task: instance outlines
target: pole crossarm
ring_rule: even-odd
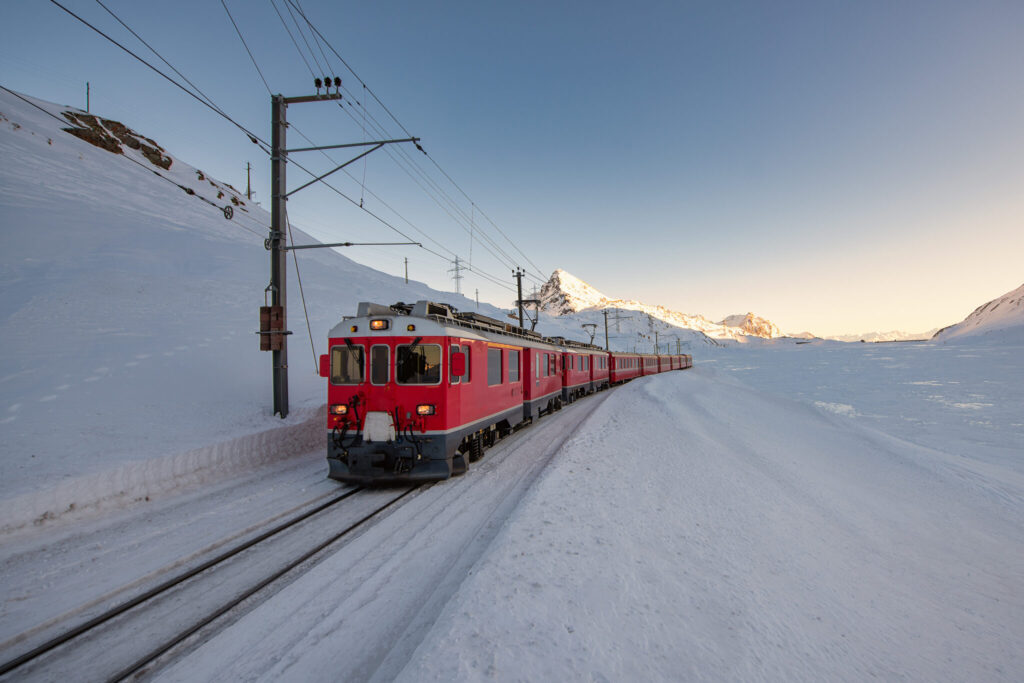
[[[348,161],[343,163],[332,170],[320,176],[313,179],[299,187],[285,194],[284,197],[287,198],[301,190],[315,183],[320,181],[350,164],[364,157],[382,147],[386,143],[379,143],[379,144]]]
[[[339,144],[335,145],[311,147],[293,149],[285,150],[286,153],[291,153],[337,149],[365,146],[388,144],[407,142],[419,142],[421,138],[411,137],[410,138],[352,143]]]
[[[342,95],[335,93],[326,93],[313,95],[290,97],[283,97],[278,95],[285,104],[290,104],[337,100],[342,99]]]
[[[396,246],[400,245],[417,246],[422,246],[422,243],[410,242],[389,242],[367,243],[338,242],[340,243],[315,244],[309,245],[296,245],[281,247],[285,251],[304,249],[309,249],[335,247],[368,246]]]

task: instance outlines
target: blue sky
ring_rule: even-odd
[[[477,206],[510,236],[545,277],[560,266],[607,293],[718,318],[751,310],[790,330],[823,334],[895,329],[918,331],[959,321],[976,306],[1024,283],[1024,39],[1024,4],[1017,2],[712,2],[564,3],[395,2],[347,3],[301,0],[302,8],[349,64],[475,203],[465,199],[427,159],[410,150],[424,171],[518,261],[533,270],[477,213]],[[268,199],[269,161],[244,135],[45,0],[5,3],[0,11],[0,83],[57,103],[84,105],[84,81],[91,81],[92,109],[156,138],[175,155],[236,186],[244,184],[245,161],[252,161],[257,199]],[[242,124],[268,138],[270,98],[218,0],[153,3],[103,2]],[[365,185],[402,215],[394,215],[362,189],[363,164],[337,186],[421,241],[405,219],[438,241],[429,247],[469,259],[470,235],[381,150],[365,162]],[[311,92],[311,76],[269,1],[226,0],[273,92],[295,95]],[[328,190],[310,188],[288,202],[292,220],[324,240],[387,241],[402,239]],[[363,140],[362,108],[345,102],[355,120],[331,104],[291,107],[289,118],[319,145]],[[345,254],[395,274],[408,256],[411,276],[450,289],[447,261],[415,248],[362,248]],[[69,8],[155,61],[95,0],[68,0]],[[506,306],[513,294],[469,273],[462,290]],[[473,265],[511,283],[507,259],[491,257],[474,241]],[[397,137],[405,134],[370,97],[365,110]],[[361,84],[338,67],[347,88],[360,97]],[[302,161],[327,171],[326,159]],[[303,174],[291,171],[293,188]]]

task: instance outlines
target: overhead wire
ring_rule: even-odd
[[[511,268],[517,265],[516,260],[485,232],[475,227],[473,220],[458,203],[411,158],[406,150],[400,149],[393,153],[390,149],[384,149],[389,157],[446,213],[470,236],[471,244],[474,237],[481,239],[483,248],[505,266]],[[316,62],[315,56],[292,9],[306,22],[314,41],[328,66],[332,70],[329,59],[323,49],[324,42],[372,97],[384,108],[404,132],[409,132],[387,108],[330,44],[320,31],[312,24],[298,0],[283,0],[290,16],[303,37],[307,48]],[[481,211],[490,224],[518,251],[538,273],[525,272],[529,278],[542,284],[546,279],[539,273],[540,269],[525,254],[489,217]],[[364,102],[346,87],[342,86],[351,99],[362,109],[363,121],[359,121],[350,111],[339,105],[357,125],[361,125],[365,133],[367,111]],[[464,191],[424,149],[419,148],[472,205],[476,203]],[[388,135],[385,127],[370,113],[369,118],[375,123],[376,132],[384,137]],[[291,37],[291,32],[279,11],[278,15]],[[292,36],[293,42],[305,62],[304,55]],[[408,165],[403,165],[396,154],[404,158]],[[470,271],[477,272],[470,259]]]
[[[272,94],[272,92],[267,81],[246,42],[225,1],[226,0],[221,0],[221,3],[227,14],[234,28],[251,60],[257,71],[267,90],[268,94]]]
[[[298,53],[303,62],[309,71],[311,76],[315,79],[317,76],[298,44],[291,32],[290,28],[278,8],[275,0],[270,0],[270,2]]]
[[[244,133],[266,153],[270,153],[268,143],[229,115],[204,94],[198,94],[190,90],[122,44],[56,0],[50,2],[98,34],[229,122]],[[358,76],[312,23],[308,19],[300,7],[296,8],[313,34],[319,37],[363,85],[365,89],[391,117],[402,130],[411,137],[407,130],[369,87]],[[350,197],[328,183],[322,180],[323,184],[374,218],[379,222],[411,241],[409,237],[379,215],[361,206]],[[223,5],[261,78],[269,91],[269,85],[258,66],[227,6],[222,0]],[[473,272],[507,289],[513,290],[507,284],[474,268]],[[297,162],[292,163],[312,177],[316,177],[314,173]],[[448,259],[441,254],[421,245],[423,249],[441,258]],[[157,54],[138,34],[132,31],[135,36]],[[284,0],[289,6],[296,7],[292,0]],[[117,20],[127,29],[127,25],[114,15]],[[187,78],[174,69],[183,79],[189,82]],[[108,8],[104,8],[113,15]]]
[[[18,93],[0,84],[2,89],[31,106],[54,119],[64,126],[70,123],[35,103],[27,99]],[[182,187],[177,182],[146,166],[137,160],[125,154],[120,154],[123,158],[139,166],[145,170],[172,184],[182,190]],[[223,213],[223,208],[216,204],[211,200],[197,194],[193,191],[191,194],[202,201],[213,206]],[[239,228],[256,235],[262,240],[264,235],[242,225],[234,222],[232,217],[232,222]],[[250,219],[255,221],[254,217]]]
[[[364,87],[370,95],[392,119],[408,136],[412,137],[408,130],[365,82],[339,53],[307,16],[299,4],[299,0],[282,0],[288,4],[293,6],[309,27],[310,31],[327,45],[330,50],[341,62],[345,67]],[[504,233],[490,217],[481,210],[481,213],[487,220],[523,257],[536,270],[539,277],[544,281],[541,269],[525,254],[508,235]],[[433,164],[463,195],[468,200],[472,202],[468,195],[451,177],[430,154],[424,150],[424,154],[430,159]]]
[[[179,83],[159,69],[69,9],[56,0],[48,0],[53,4],[86,26],[106,39],[168,81],[208,108],[227,120],[248,136],[250,140],[257,144],[269,155],[270,144],[260,138],[254,133],[243,126],[218,107],[204,99]]]

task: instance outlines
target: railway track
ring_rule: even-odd
[[[0,663],[0,679],[26,679],[55,680],[121,680],[144,670],[148,665],[232,612],[245,602],[310,562],[326,549],[343,541],[417,489],[370,491],[357,488],[338,495],[214,556],[197,566],[180,573],[13,658]]]

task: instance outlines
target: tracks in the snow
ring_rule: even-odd
[[[0,675],[47,679],[120,680],[135,673],[289,573],[354,532],[414,491],[416,487],[378,491],[351,489],[297,515],[195,566],[1,664]]]

